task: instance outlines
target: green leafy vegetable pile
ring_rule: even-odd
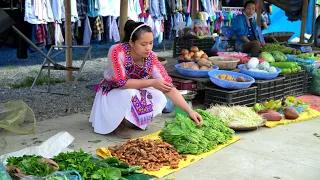
[[[316,60],[319,58],[315,57],[314,53],[303,53],[299,55],[295,55],[296,58],[299,58],[305,60],[310,60],[311,59]]]
[[[71,152],[65,153],[61,153],[51,159],[59,165],[59,171],[75,170],[81,175],[82,179],[88,179],[111,180],[125,180],[124,176],[132,174],[139,173],[137,170],[141,168],[141,166],[130,166],[116,158],[108,158],[101,160],[94,158],[89,154],[80,149],[80,151]],[[14,166],[20,169],[21,173],[25,175],[31,175],[39,177],[46,177],[50,175],[46,180],[64,180],[68,177],[60,177],[56,175],[52,175],[56,170],[49,163],[45,162],[40,162],[41,156],[31,155],[25,155],[21,157],[9,157],[7,161],[7,166]]]
[[[9,157],[7,160],[7,166],[14,166],[19,169],[20,169],[21,173],[25,175],[31,175],[39,177],[43,177],[51,174],[55,171],[52,165],[47,162],[43,162],[39,161],[44,157],[33,155],[25,155],[21,157]]]
[[[88,179],[111,180],[117,180],[126,179],[121,176],[127,175],[133,173],[139,173],[136,171],[142,167],[138,166],[130,166],[126,163],[122,163],[119,159],[115,158],[109,158],[101,160],[95,159],[89,154],[85,152],[81,150],[77,152],[60,153],[52,159],[59,165],[59,171],[72,170],[76,170],[80,174],[83,179]]]
[[[296,50],[296,49],[284,46],[280,44],[274,43],[266,43],[262,50],[264,52],[268,52],[279,51],[285,54],[292,54],[296,55],[297,54],[301,54],[301,51],[300,50]]]
[[[209,113],[203,110],[198,109],[197,111],[202,117],[204,122],[202,126],[198,127],[190,118],[182,115],[178,115],[174,120],[168,121],[165,122],[165,127],[161,131],[159,135],[162,139],[164,141],[174,146],[177,152],[183,154],[199,154],[207,152],[215,148],[219,144],[225,144],[229,140],[231,140],[234,133],[233,129],[228,128],[225,122],[218,118],[213,116]]]

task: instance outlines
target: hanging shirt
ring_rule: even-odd
[[[141,23],[143,18],[147,18],[149,15],[150,14],[146,12],[145,7],[144,0],[139,0],[141,11],[141,13],[139,15],[139,20]]]
[[[26,21],[30,23],[31,24],[39,24],[44,23],[40,20],[38,20],[38,19],[35,15],[34,10],[34,6],[32,5],[36,3],[38,3],[36,2],[41,0],[33,0],[33,4],[32,3],[32,0],[25,0],[25,10],[24,21]]]
[[[75,22],[79,19],[78,18],[77,3],[76,0],[71,0],[71,22]]]
[[[55,44],[56,46],[63,45],[64,39],[62,34],[61,27],[59,23],[56,23],[55,26]]]
[[[48,22],[53,22],[54,20],[51,5],[49,2],[49,0],[26,0],[25,3],[25,12],[24,21],[26,21],[30,23],[31,24],[45,24]]]
[[[174,12],[175,12],[176,8],[176,0],[166,0],[168,7],[167,5],[168,9],[167,7],[168,11],[168,14],[170,14]]]
[[[88,16],[87,16],[84,21],[85,21],[84,24],[84,28],[83,41],[83,45],[85,46],[90,45],[91,38],[92,34],[92,32],[89,19]]]
[[[160,8],[160,13],[162,16],[166,16],[167,14],[166,6],[165,1],[166,0],[159,0]]]
[[[34,5],[35,15],[37,18],[45,23],[49,22],[53,22],[54,21],[52,9],[49,0],[43,0],[41,1],[35,1]]]
[[[142,13],[140,5],[139,0],[128,0],[128,17],[132,20],[137,21],[139,20],[139,16],[138,18],[139,14],[141,14]]]
[[[88,1],[89,0],[76,0],[77,4],[77,8],[79,19],[83,19],[86,18],[87,11]]]
[[[152,17],[156,19],[161,17],[160,6],[159,8],[160,3],[159,5],[159,0],[149,0],[150,5],[149,3],[150,8],[149,10]]]
[[[98,0],[88,0],[88,7],[87,11],[88,9],[87,15],[91,17],[97,17],[99,14],[99,9],[100,9],[99,5]]]
[[[65,14],[64,1],[62,0],[51,0],[51,4],[53,12],[54,20],[57,22],[61,23],[64,18]]]
[[[99,9],[99,15],[102,16],[112,16],[119,17],[120,15],[120,1],[118,0],[117,1],[111,0],[97,0]]]

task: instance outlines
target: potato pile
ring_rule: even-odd
[[[252,80],[248,79],[243,78],[245,77],[240,76],[237,78],[235,78],[230,75],[221,74],[218,76],[214,76],[217,78],[223,80],[231,81],[236,82],[249,82]]]
[[[194,70],[208,70],[212,69],[212,62],[209,61],[204,59],[199,59],[197,63],[193,62],[188,62],[180,63],[180,67],[182,68]]]
[[[181,55],[178,58],[178,59],[183,60],[190,60],[190,61],[194,60],[198,60],[203,59],[208,60],[208,56],[204,51],[200,50],[199,49],[197,46],[193,46],[190,48],[190,52],[188,49],[184,49],[181,51]]]

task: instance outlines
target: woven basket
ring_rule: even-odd
[[[222,70],[211,70],[209,73],[210,80],[216,85],[223,88],[230,89],[245,89],[250,87],[255,81],[255,79],[247,75],[235,72]],[[237,78],[241,76],[246,79],[250,79],[252,81],[248,82],[235,82],[226,80],[222,80],[216,77],[217,76],[221,75],[219,74],[223,74],[233,76],[231,77]]]
[[[245,69],[245,64],[240,64],[242,65],[238,65],[238,67],[241,73],[248,75],[256,79],[261,79],[266,80],[275,79],[282,71],[281,69],[277,68],[276,67],[277,71],[278,72],[258,72],[252,71]]]
[[[239,58],[227,57],[211,56],[213,57],[209,57],[209,61],[210,61],[215,65],[219,67],[219,69],[224,70],[232,70],[236,69],[237,65],[240,60]]]
[[[210,70],[194,70],[182,68],[181,69],[180,64],[176,64],[175,67],[176,69],[181,75],[189,77],[200,78],[205,78],[209,76],[208,74]],[[218,70],[219,68],[220,67],[214,66],[213,65],[212,70]]]
[[[291,32],[273,32],[275,33],[270,33],[264,34],[264,39],[266,43],[275,43],[284,42],[288,42],[288,41],[292,36],[295,33]]]

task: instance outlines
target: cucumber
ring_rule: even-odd
[[[295,67],[296,65],[296,63],[294,62],[274,62],[276,63],[271,63],[271,66],[277,67],[282,69],[282,68],[286,69],[290,69]]]
[[[282,70],[281,74],[291,74],[292,70],[291,72],[291,69],[287,68],[283,68],[285,69],[280,69]]]

